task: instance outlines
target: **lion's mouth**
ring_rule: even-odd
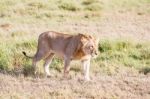
[[[92,58],[97,58],[98,55],[93,53],[92,52],[92,56],[91,54]]]
[[[96,52],[94,52],[90,55],[95,58],[96,57],[98,56],[98,52],[94,51]]]

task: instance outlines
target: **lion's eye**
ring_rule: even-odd
[[[90,46],[90,49],[93,49],[93,46]]]

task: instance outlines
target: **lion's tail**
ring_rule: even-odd
[[[29,58],[33,58],[33,56],[29,56],[26,54],[27,53],[23,51],[22,53],[25,54],[23,55]]]

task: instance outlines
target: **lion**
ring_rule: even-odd
[[[49,66],[51,63],[54,55],[57,55],[63,58],[64,62],[64,76],[65,78],[68,74],[70,69],[70,62],[73,60],[80,60],[83,65],[83,72],[85,80],[90,80],[89,73],[90,65],[90,61],[92,57],[96,57],[98,54],[98,43],[95,38],[89,35],[80,34],[72,35],[60,33],[52,31],[48,31],[41,34],[40,35],[38,39],[38,42],[37,51],[35,55],[33,57],[29,56],[24,52],[22,53],[27,57],[32,58],[32,64],[34,68],[36,74],[36,66],[37,62],[43,59],[45,61],[44,66],[44,70],[46,74],[46,76],[50,76]]]

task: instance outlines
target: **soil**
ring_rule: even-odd
[[[148,75],[144,75],[140,74],[136,75],[119,75],[121,74],[115,75],[102,75],[98,74],[94,75],[91,76],[92,80],[88,82],[83,80],[81,76],[75,76],[69,79],[64,79],[60,76],[48,78],[44,77],[37,78],[31,77],[25,77],[21,76],[17,77],[12,75],[0,74],[0,98],[2,98],[9,99],[7,98],[16,99],[52,99],[102,99],[149,99],[150,95],[150,76]]]

